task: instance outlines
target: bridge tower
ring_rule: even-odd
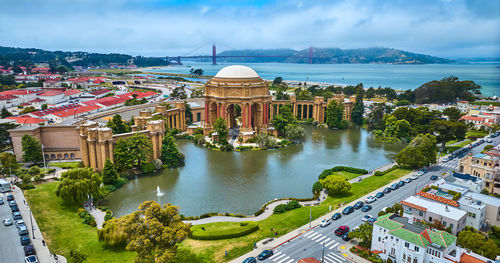
[[[218,64],[216,62],[216,46],[214,43],[212,46],[212,64],[214,65]]]
[[[309,60],[309,64],[312,64],[313,62],[313,48],[311,47],[309,47],[309,51],[308,56]]]

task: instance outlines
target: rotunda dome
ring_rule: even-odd
[[[232,65],[223,68],[217,72],[218,73],[214,76],[217,78],[229,78],[233,79],[244,78],[259,78],[259,76],[254,70],[249,67],[240,65]]]

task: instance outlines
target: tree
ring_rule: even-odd
[[[144,135],[140,134],[135,134],[130,137],[126,138],[122,138],[117,141],[114,148],[114,161],[116,166],[119,170],[123,170],[128,169],[134,167],[141,167],[142,163],[147,161],[151,159],[153,150],[152,149],[152,144],[149,138]]]
[[[217,118],[213,126],[214,130],[217,134],[218,136],[218,140],[220,144],[227,144],[229,130],[228,130],[226,122],[223,118],[219,117],[220,118]]]
[[[109,158],[107,159],[106,159],[104,167],[102,173],[101,172],[103,182],[104,184],[113,185],[117,182],[119,176],[118,173],[115,168],[114,165]]]
[[[426,83],[417,88],[414,92],[415,98],[416,103],[445,103],[454,102],[458,99],[459,100],[475,100],[475,94],[480,94],[481,86],[472,81],[464,80],[466,81],[459,81],[457,77],[451,76],[450,77],[444,78],[440,80],[434,80]]]
[[[452,121],[457,121],[464,115],[460,110],[455,107],[449,107],[445,109],[444,108],[443,113],[444,115],[448,116],[449,120]]]
[[[322,183],[318,181],[314,183],[312,187],[312,191],[315,196],[319,196],[321,191],[323,188],[322,184],[320,184]]]
[[[366,98],[368,98],[370,100],[375,97],[375,89],[372,87],[368,88],[368,89],[365,94]]]
[[[449,121],[435,120],[431,122],[432,132],[437,136],[437,142],[442,144],[441,148],[444,149],[447,142],[453,140],[461,140],[465,139],[465,137],[467,130],[467,126],[465,123],[458,121]]]
[[[191,68],[190,72],[191,74],[200,76],[204,74],[204,70],[200,68],[196,69]]]
[[[192,90],[191,94],[191,98],[202,98],[204,95],[204,90],[203,88],[200,88]]]
[[[175,259],[178,244],[187,238],[190,233],[190,225],[183,223],[179,213],[179,208],[170,204],[162,206],[154,201],[145,201],[139,206],[139,210],[129,215],[124,216],[120,218],[114,218],[108,221],[104,224],[103,229],[99,230],[99,240],[104,241],[109,244],[115,244],[119,245],[126,244],[126,249],[138,253],[134,261],[138,263],[148,263],[153,262],[157,263],[170,262]]]
[[[258,147],[267,148],[274,148],[278,147],[278,144],[276,140],[271,136],[264,133],[260,133],[255,136],[255,142],[260,146]]]
[[[184,103],[185,107],[185,114],[186,124],[188,124],[192,123],[193,119],[192,109],[191,108],[190,104],[186,103]]]
[[[185,156],[179,151],[175,142],[174,138],[170,133],[166,133],[164,138],[163,138],[160,158],[163,163],[163,165],[169,168],[176,168],[181,166],[184,165]]]
[[[343,88],[343,92],[345,95],[349,97],[350,96],[356,93],[356,88],[353,86],[351,85],[349,85]]]
[[[500,254],[500,249],[496,243],[491,239],[486,240],[486,237],[476,230],[470,227],[467,227],[457,235],[457,245],[463,248],[467,248],[471,250],[476,253],[481,254],[486,257],[494,260],[496,256]]]
[[[0,125],[0,150],[4,150],[8,147],[12,147],[12,143],[11,138],[9,131],[11,129],[13,129],[17,127],[18,126],[17,124],[9,123],[3,123],[1,124]]]
[[[119,114],[115,114],[111,120],[105,125],[113,130],[113,134],[120,134],[128,132],[130,132],[130,127],[125,124],[127,123],[124,122]]]
[[[367,223],[364,223],[358,226],[360,227],[348,233],[350,238],[355,238],[361,241],[358,243],[363,247],[369,249],[371,249],[372,234],[373,230],[373,225],[371,225]]]
[[[279,109],[279,113],[274,119],[273,117],[272,123],[274,127],[278,132],[279,134],[283,135],[285,132],[285,127],[289,124],[296,124],[297,122],[296,118],[293,114],[292,110],[291,105],[287,104],[288,105],[281,106]]]
[[[6,118],[12,116],[12,112],[11,114],[4,106],[1,111],[0,117],[2,118]]]
[[[32,106],[27,106],[29,107],[25,107],[21,112],[20,110],[20,114],[25,114],[36,111],[36,109]]]
[[[48,108],[47,104],[42,104],[41,106],[41,110],[46,110]]]
[[[304,128],[301,127],[296,124],[288,124],[285,128],[285,138],[288,140],[295,142],[299,142],[305,136],[305,132]]]
[[[9,152],[3,152],[1,153],[0,154],[0,158],[1,168],[0,166],[1,171],[3,174],[7,174],[14,170],[14,171],[20,167],[20,164],[17,163],[15,155]]]
[[[328,104],[325,114],[326,114],[326,122],[328,126],[328,127],[333,128],[343,129],[347,127],[346,123],[343,120],[343,114],[344,108],[342,104],[334,100],[331,100]]]
[[[351,114],[352,120],[356,125],[362,125],[363,123],[364,108],[363,99],[363,94],[364,92],[361,88],[361,91],[357,93],[356,98],[356,100]]]
[[[174,88],[171,94],[170,95],[171,99],[175,100],[186,99],[187,97],[186,91],[185,91],[184,87],[180,86]]]
[[[400,165],[404,167],[412,168],[416,169],[424,167],[436,163],[437,149],[437,140],[435,136],[428,134],[420,134],[413,139],[408,146],[399,152],[396,156],[396,162]]]
[[[100,186],[102,182],[101,176],[93,171],[92,168],[75,168],[62,173],[61,178],[61,182],[57,186],[56,195],[61,198],[64,202],[74,204],[81,204],[86,201],[90,197],[100,197]]]
[[[329,194],[334,195],[347,193],[351,190],[351,185],[344,177],[336,175],[330,175],[325,178],[326,179],[321,179],[320,182],[323,187],[327,190]]]
[[[390,112],[390,107],[389,107],[384,103],[377,103],[372,106],[372,111],[368,114],[367,119],[367,129],[370,130],[384,130],[385,128],[385,124],[384,115]]]
[[[273,85],[278,85],[282,83],[283,79],[282,77],[275,77],[275,79],[273,81]]]
[[[25,134],[22,138],[22,149],[24,153],[23,156],[23,161],[26,162],[32,162],[36,164],[43,159],[42,152],[42,147],[40,143],[36,139],[29,135]]]

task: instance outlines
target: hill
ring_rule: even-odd
[[[395,49],[374,47],[374,48],[351,49],[329,48],[312,48],[313,63],[318,64],[331,64],[354,63],[366,64],[371,63],[413,64],[449,63],[453,61],[447,59]],[[220,52],[218,56],[269,56],[267,57],[246,57],[224,58],[217,58],[221,62],[270,62],[293,63],[309,63],[309,49],[300,50],[286,49],[261,49],[257,50],[233,50]]]

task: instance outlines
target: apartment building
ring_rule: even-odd
[[[470,154],[461,159],[459,162],[458,172],[461,173],[468,174],[482,178],[485,180],[485,189],[490,193],[495,193],[500,194],[500,159],[499,155],[494,152],[488,152],[484,153],[479,153],[474,155]]]

